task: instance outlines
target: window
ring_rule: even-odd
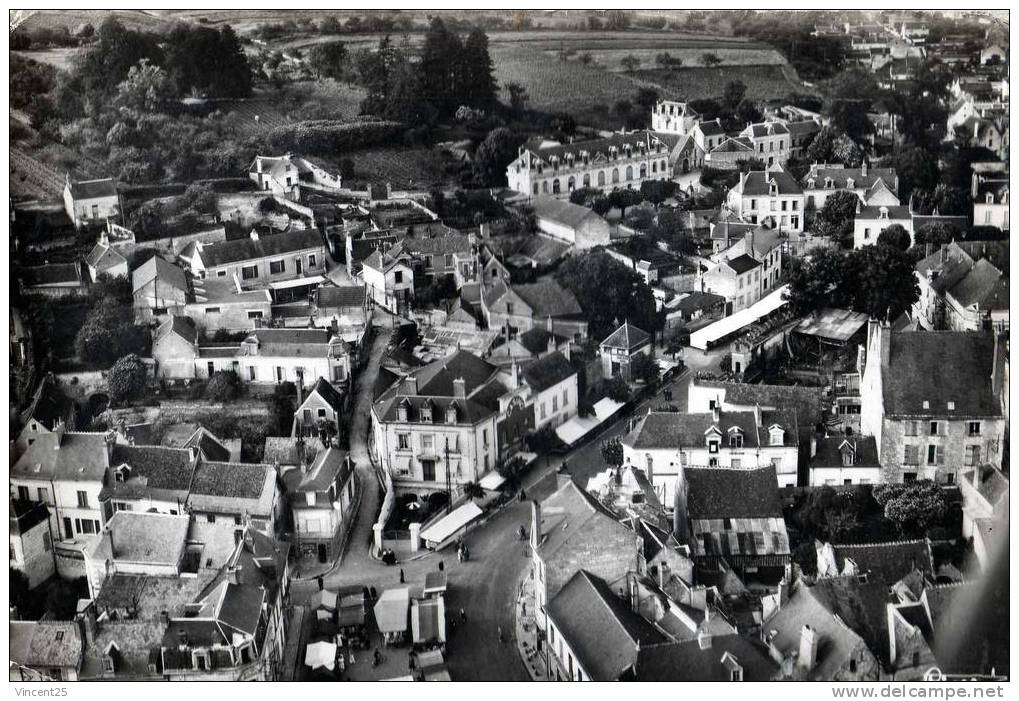
[[[708,445],[710,453],[718,453],[720,444],[718,440],[714,439],[709,441]]]
[[[553,412],[558,411],[558,397],[553,395],[552,400],[552,410]]]
[[[562,404],[565,409],[568,405],[569,403],[568,396],[568,389],[564,389],[563,391],[562,400]]]
[[[968,436],[980,436],[980,431],[981,425],[979,421],[972,421],[968,423]]]
[[[308,268],[312,268],[316,267],[317,262],[316,257],[314,254],[309,254],[308,259]]]
[[[434,438],[432,434],[421,434],[421,447],[423,452],[427,453],[431,453],[434,448]]]
[[[211,524],[215,524],[216,520],[215,514],[207,514],[206,519],[207,517],[207,523]]]
[[[270,274],[280,274],[285,272],[285,260],[280,260],[278,261],[271,261],[269,265]]]
[[[246,280],[258,278],[258,268],[256,264],[251,266],[245,266],[241,268],[242,279]]]
[[[248,310],[247,313],[247,319],[259,319],[263,318],[263,312],[260,310]]]
[[[50,497],[48,488],[44,488],[40,487],[38,490],[38,500],[45,504],[50,504]]]
[[[939,424],[941,422],[935,421],[930,421],[929,424],[929,435],[934,436],[940,435]]]
[[[96,532],[95,526],[96,522],[90,519],[81,519],[79,523],[79,533],[90,535]]]
[[[78,490],[77,493],[77,504],[79,508],[88,508],[88,496],[86,491],[82,491]]]
[[[397,433],[397,450],[410,450],[410,433]]]
[[[99,212],[98,205],[92,205],[91,209],[92,211],[92,218],[98,218],[99,214]]]
[[[932,445],[928,445],[927,458],[927,465],[940,465],[944,464],[944,446],[931,444]]]
[[[29,492],[29,488],[26,486],[18,486],[18,496],[19,500],[26,501],[30,500]]]
[[[453,266],[453,256],[450,254],[446,254],[444,257],[444,265],[448,268]]]
[[[905,421],[905,436],[914,436],[918,435],[918,421]]]
[[[740,457],[732,457],[730,467],[734,469],[740,469],[742,466]]]
[[[546,406],[544,402],[543,401],[540,405],[540,419],[543,420],[546,418]]]
[[[976,466],[980,464],[980,454],[981,450],[979,445],[970,445],[966,447],[966,452],[965,465],[970,466]]]
[[[489,438],[488,429],[486,428],[484,429],[483,430],[483,445],[488,448],[489,442]],[[487,461],[487,457],[486,455],[486,459]]]
[[[740,433],[735,433],[730,436],[729,443],[730,447],[739,448],[743,448],[743,435]]]
[[[863,233],[863,237],[865,240],[870,238],[870,232],[871,232],[870,228],[864,228]]]
[[[402,271],[395,271],[394,274],[394,279],[395,283],[399,283],[398,284],[403,282],[403,275]]]
[[[43,547],[45,552],[49,552],[52,547],[50,533],[47,531],[43,531]]]

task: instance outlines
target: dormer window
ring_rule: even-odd
[[[855,186],[855,182],[853,178],[848,178],[846,182],[846,187],[849,189],[853,189]]]
[[[735,448],[743,448],[743,431],[736,427],[734,427],[729,430],[729,446]]]
[[[816,180],[813,178],[809,178],[807,182],[808,189],[814,189],[816,184]]]
[[[200,671],[211,671],[211,660],[209,652],[206,650],[193,650],[192,655],[193,669]]]
[[[774,424],[769,427],[769,444],[773,446],[780,446],[784,444],[784,437],[785,431],[779,424]]]
[[[828,176],[825,180],[825,188],[830,189],[834,188],[834,182],[832,178]]]
[[[777,184],[773,179],[770,183],[770,189],[769,187],[770,194],[775,197],[778,193],[778,188]]]
[[[400,422],[407,422],[409,419],[409,406],[406,400],[400,404],[397,409],[397,417]]]
[[[720,446],[720,442],[716,439],[709,439],[708,443],[709,453],[718,453]]]
[[[114,478],[116,483],[125,483],[130,477],[131,468],[128,464],[123,464],[114,469]]]
[[[432,414],[432,407],[430,402],[426,401],[421,407],[420,412],[420,421],[427,423],[431,423],[433,419]]]
[[[446,423],[451,424],[455,424],[457,421],[457,407],[456,402],[452,402],[446,409]]]
[[[888,211],[887,207],[881,207],[879,211],[879,218],[883,220],[887,220],[888,218]]]

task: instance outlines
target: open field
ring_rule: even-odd
[[[88,23],[97,28],[111,13],[126,27],[134,29],[155,30],[167,25],[169,20],[165,12],[141,10],[118,10],[43,10],[21,11],[28,16],[22,25],[26,29],[51,29],[66,27],[72,30],[79,25]]]
[[[589,52],[597,64],[611,71],[626,71],[621,60],[628,56],[634,56],[640,60],[642,66],[648,68],[656,68],[656,56],[664,52],[669,53],[672,58],[681,60],[684,67],[698,67],[702,65],[701,58],[706,53],[714,53],[722,62],[718,67],[757,65],[783,65],[787,61],[774,49],[752,49],[723,47],[716,49],[686,48],[677,50],[673,49],[654,49],[650,48],[594,50]]]
[[[672,99],[686,100],[716,97],[720,97],[726,84],[731,81],[741,80],[747,87],[746,97],[753,100],[774,98],[794,91],[814,92],[786,77],[787,67],[779,65],[753,65],[710,68],[698,67],[673,70],[638,70],[633,73],[634,78],[658,87],[663,96]]]
[[[40,50],[18,51],[13,52],[25,58],[33,60],[37,62],[51,65],[60,70],[69,71],[74,60],[81,50],[79,47],[67,47],[65,48],[53,48]]]
[[[345,186],[357,188],[368,182],[388,182],[392,184],[393,189],[404,189],[419,190],[446,184],[446,179],[442,171],[442,157],[434,150],[427,148],[393,147],[368,149],[342,155],[351,159],[355,165],[355,176],[349,181],[344,181]]]

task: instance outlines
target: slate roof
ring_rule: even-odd
[[[837,563],[841,570],[846,559],[851,559],[857,564],[858,574],[868,574],[868,580],[881,582],[890,587],[916,569],[933,579],[934,573],[934,566],[930,543],[927,539],[912,540],[883,543],[857,544],[833,544]]]
[[[868,168],[865,176],[862,168],[849,168],[837,165],[823,164],[814,164],[800,182],[804,188],[809,187],[809,180],[814,179],[813,189],[845,189],[849,187],[848,180],[853,179],[853,188],[868,190],[880,181],[884,182],[893,193],[895,192],[896,174],[895,170],[891,168]],[[832,187],[828,188],[825,181],[829,178],[833,179]]]
[[[189,317],[185,316],[173,315],[165,321],[158,327],[153,335],[153,343],[160,341],[171,334],[175,334],[191,344],[197,343],[198,337],[198,332],[194,323]]]
[[[68,417],[73,415],[74,407],[74,402],[63,393],[52,374],[44,375],[29,404],[20,415],[21,424],[26,424],[30,419],[34,419],[51,431],[58,420],[67,421]]]
[[[892,221],[911,220],[912,216],[908,206],[864,205],[859,207],[857,214],[855,216],[856,220],[881,220],[881,210],[887,210],[887,220]]]
[[[109,465],[114,469],[126,464],[130,469],[123,481],[118,481],[112,475],[102,490],[101,497],[114,496],[151,496],[161,491],[179,492],[179,497],[184,498],[189,487],[193,469],[193,463],[190,452],[186,449],[155,446],[139,446],[118,444],[113,445]],[[166,499],[174,495],[165,495]]]
[[[602,219],[599,215],[588,208],[571,202],[550,197],[539,197],[532,198],[530,205],[536,217],[552,221],[570,228],[575,228],[579,226],[587,219],[591,218]]]
[[[624,323],[599,344],[610,348],[617,348],[632,352],[641,348],[645,345],[650,342],[650,335],[641,329],[631,324],[627,320]]]
[[[806,120],[791,121],[786,123],[787,129],[792,136],[802,136],[808,134],[820,132],[821,126],[817,122],[812,119],[804,119]]]
[[[184,270],[156,254],[132,272],[132,279],[133,291],[137,292],[154,279],[186,292],[188,288],[187,276]]]
[[[712,426],[716,426],[721,433],[723,446],[727,446],[729,429],[738,428],[743,432],[744,449],[768,446],[768,426],[778,423],[785,432],[783,446],[797,445],[797,424],[794,410],[782,409],[762,411],[761,426],[757,426],[754,411],[721,411],[719,422],[715,422],[712,413],[655,412],[651,410],[622,441],[634,449],[674,448],[697,446],[702,447],[706,446],[705,432]]]
[[[864,641],[871,653],[888,667],[889,661],[887,604],[891,599],[889,593],[890,583],[878,580],[863,582],[856,576],[819,579],[809,590],[816,602],[831,616],[851,630]],[[822,634],[821,649],[827,641]]]
[[[538,392],[544,391],[577,374],[577,371],[561,352],[555,351],[544,356],[528,364],[524,369],[522,374],[525,380],[531,388]]]
[[[722,263],[726,265],[739,275],[751,270],[761,265],[758,261],[749,255],[745,254],[740,255],[726,260]]]
[[[414,372],[413,376],[417,379],[417,393],[422,396],[433,396],[454,397],[454,380],[463,379],[465,383],[465,392],[468,397],[490,378],[497,371],[495,366],[467,351],[459,350],[449,356],[435,361]]]
[[[725,390],[725,403],[743,406],[753,406],[759,404],[762,408],[771,407],[795,410],[799,427],[811,427],[819,421],[824,401],[823,388],[787,385],[775,385],[695,379],[696,386],[719,388]]]
[[[734,153],[753,152],[753,146],[747,137],[728,137],[717,146],[711,150],[711,154],[720,153]]]
[[[1007,284],[1001,271],[996,268],[988,259],[982,258],[975,263],[969,271],[957,284],[948,291],[955,300],[964,307],[978,304],[981,309],[1005,310],[1009,309],[1009,297]]]
[[[609,519],[614,526],[632,535],[632,531],[618,521],[615,515],[571,479],[541,503],[541,527],[542,539],[538,547],[538,554],[547,562],[563,544],[573,538],[589,538],[583,525],[595,519]]]
[[[644,645],[665,643],[669,639],[650,623],[630,609],[626,603],[615,595],[603,579],[580,569],[547,604],[546,611],[563,638],[567,641],[579,664],[595,681],[616,681],[636,662],[638,652]]]
[[[72,198],[76,200],[114,197],[118,196],[116,182],[110,178],[82,181],[70,181],[69,187]]]
[[[203,246],[199,254],[205,267],[209,268],[285,254],[298,251],[323,248],[323,241],[317,229],[294,229],[278,234],[259,236],[258,240],[252,240],[250,237],[213,243]]]
[[[838,435],[837,436],[819,437],[815,439],[816,453],[810,461],[810,468],[843,468],[843,450],[842,445],[846,442],[847,448],[851,446],[855,456],[854,467],[880,467],[876,443],[874,436],[854,435],[849,437]]]
[[[537,148],[532,145],[525,148],[529,153],[546,163],[550,163],[553,156],[558,157],[561,161],[565,160],[566,155],[572,153],[579,159],[581,152],[589,152],[592,161],[600,155],[608,157],[610,148],[615,147],[623,154],[625,145],[631,145],[636,152],[636,146],[642,143],[647,147],[652,147],[662,140],[653,132],[644,130],[625,134],[616,134],[606,137],[553,146],[546,148]]]
[[[708,310],[724,304],[725,300],[723,296],[705,292],[693,291],[681,299],[676,304],[671,307],[671,311],[679,311],[683,313],[691,313],[700,310]]]
[[[783,170],[777,168],[769,171],[753,171],[746,174],[741,180],[741,184],[737,186],[744,196],[762,196],[770,194],[770,184],[773,179],[777,186],[779,195],[795,195],[802,194],[802,189],[793,176]]]
[[[200,425],[181,447],[186,448],[195,448],[205,460],[222,461],[229,461],[230,457],[230,449],[224,444],[209,430]]]
[[[960,417],[973,416],[1001,417],[1001,406],[994,395],[991,377],[994,349],[994,343],[992,334],[970,332],[935,331],[922,333],[891,333],[889,369],[883,372],[882,384],[886,416],[910,416],[951,415]],[[948,401],[954,402],[956,408],[949,413],[947,406]],[[923,409],[923,401],[929,402],[929,409]]]
[[[689,519],[748,518],[782,518],[782,510],[778,490],[777,473],[773,466],[755,469],[703,468],[685,468],[687,487],[687,515]]]
[[[556,346],[560,345],[569,339],[554,333],[550,333],[547,329],[536,326],[519,335],[517,339],[531,354],[536,356],[546,352],[548,349],[548,340],[553,337]]]
[[[63,434],[51,433],[39,435],[20,457],[11,469],[11,475],[34,479],[48,479],[74,481],[102,481],[106,473],[107,463],[106,441],[104,433],[80,433],[68,432]]]
[[[271,510],[276,474],[274,467],[266,464],[255,464],[202,461],[195,470],[188,499],[189,504],[194,510],[216,512],[223,511],[232,513],[247,510],[254,515],[266,516]]]
[[[643,682],[693,682],[730,681],[732,668],[723,663],[723,658],[727,652],[734,657],[742,670],[743,680],[760,682],[772,680],[779,673],[779,667],[769,656],[766,649],[760,644],[737,634],[712,635],[709,648],[702,649],[699,641],[695,638],[683,641],[658,644],[642,645],[637,655],[635,667],[635,680]]]
[[[315,305],[319,310],[337,308],[363,307],[365,301],[366,287],[358,285],[348,286],[320,286],[315,291]]]
[[[427,254],[434,255],[439,255],[459,253],[469,253],[471,249],[470,238],[464,235],[450,233],[445,235],[426,237],[409,236],[402,241],[403,249],[409,253],[421,255]]]
[[[744,131],[749,131],[753,138],[764,137],[774,135],[779,135],[788,134],[789,130],[783,122],[764,122],[749,125]]]
[[[319,450],[307,471],[301,468],[289,470],[283,474],[283,480],[289,492],[325,492],[337,481],[337,477],[341,476],[337,490],[341,493],[352,473],[347,461],[347,453],[336,448],[329,447],[323,450]],[[326,508],[332,508],[331,505],[325,505]],[[320,503],[319,508],[324,508]]]
[[[183,554],[190,525],[190,516],[148,512],[117,511],[102,529],[107,536],[95,539],[88,545],[87,558],[95,562],[104,563],[108,560],[159,565],[177,565]]]
[[[704,136],[712,136],[723,135],[725,132],[718,119],[711,121],[703,121],[698,123],[694,128],[699,130]]]
[[[342,412],[343,406],[343,394],[334,388],[325,378],[319,377],[307,396],[318,395],[336,412]]]
[[[328,352],[330,338],[329,331],[325,329],[269,329],[264,328],[253,330],[241,345],[242,354],[245,346],[251,339],[257,340],[258,350],[257,355],[273,357],[294,357],[298,356],[317,357],[325,356]]]

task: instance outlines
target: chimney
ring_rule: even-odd
[[[810,457],[813,458],[816,456],[817,448],[817,442],[816,435],[811,435],[810,442]]]
[[[759,404],[755,404],[754,409],[754,413],[755,423],[759,428],[762,424],[762,412],[761,408]]]
[[[878,327],[878,339],[880,356],[880,360],[883,376],[889,368],[890,362],[891,328],[888,323],[880,323]]]
[[[669,578],[669,567],[667,563],[663,561],[658,565],[659,581],[659,588],[664,591],[665,585]]]
[[[712,636],[704,630],[698,630],[697,637],[698,646],[702,650],[709,650],[712,646]]]
[[[512,389],[518,389],[520,386],[519,369],[517,364],[515,360],[514,360],[511,366],[511,379]]]
[[[744,236],[745,242],[745,254],[754,257],[754,231],[755,230],[751,229],[746,232]]]
[[[688,545],[689,541],[687,512],[688,514],[685,474],[681,465],[679,478],[675,481],[673,527],[673,534],[679,543],[684,545]]]
[[[464,378],[459,377],[453,380],[453,394],[455,398],[466,398],[466,387]]]
[[[546,354],[550,354],[556,350],[556,345],[554,336],[550,334],[549,338],[547,342],[546,350]]]
[[[866,178],[868,171],[868,163],[866,158],[862,160],[861,167],[861,175]]]
[[[417,377],[410,375],[405,378],[403,390],[404,394],[411,396],[418,396]]]
[[[797,667],[803,671],[808,672],[815,667],[819,643],[819,637],[817,632],[808,625],[806,623],[801,630],[799,650],[799,654],[797,660]]]
[[[303,375],[304,376],[303,370],[298,370],[297,375],[296,389],[297,407],[300,407],[304,401]]]
[[[531,529],[530,540],[532,548],[537,549],[540,544],[542,535],[541,528],[541,506],[537,500],[532,500],[531,505]]]
[[[721,419],[720,404],[716,402],[716,403],[712,409],[712,419],[713,423],[720,423]]]

